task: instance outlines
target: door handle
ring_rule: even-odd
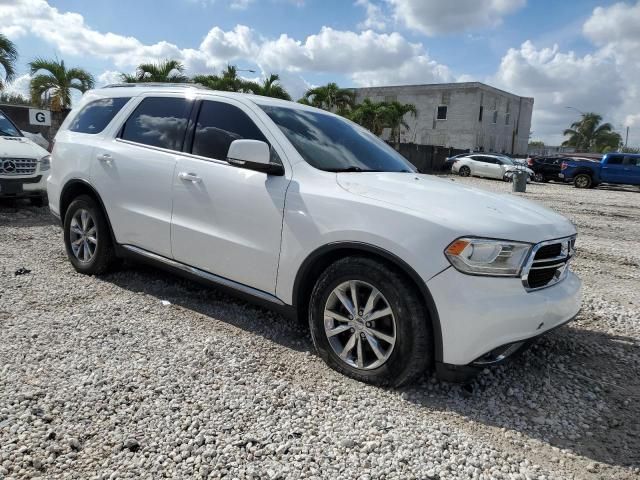
[[[107,153],[103,153],[98,155],[97,154],[97,159],[102,162],[109,164],[111,163],[113,159],[111,155]]]
[[[178,174],[178,178],[185,181],[189,181],[195,184],[196,183],[200,183],[202,179],[196,174],[195,173],[181,172]]]

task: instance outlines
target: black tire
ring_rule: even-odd
[[[588,174],[584,173],[582,173],[575,176],[574,181],[574,186],[577,188],[592,188],[593,184],[593,182],[592,177]]]
[[[44,196],[40,196],[36,197],[30,197],[30,204],[35,207],[42,207],[45,205],[46,197]]]
[[[309,323],[313,341],[319,356],[333,369],[347,376],[363,382],[376,385],[397,387],[415,380],[429,370],[433,364],[433,336],[428,314],[421,299],[421,295],[413,283],[401,273],[383,263],[366,257],[355,256],[342,259],[329,266],[320,276],[311,295],[309,307]],[[395,317],[395,343],[387,360],[377,368],[367,369],[357,368],[340,359],[329,342],[324,325],[324,310],[330,296],[336,287],[350,280],[365,282],[376,288],[384,297]]]
[[[467,166],[463,166],[459,168],[458,172],[459,176],[465,177],[469,177],[471,174],[470,168]]]
[[[109,226],[105,215],[101,208],[93,198],[87,195],[81,195],[71,202],[65,214],[64,223],[64,241],[67,254],[70,261],[77,272],[89,275],[99,275],[107,272],[116,264],[116,257]],[[82,209],[88,211],[91,216],[96,228],[96,233],[95,237],[97,240],[93,256],[87,261],[81,261],[73,252],[71,245],[71,224],[75,214]]]
[[[542,173],[535,173],[534,176],[533,180],[536,182],[541,183],[548,181],[547,179],[546,181]]]

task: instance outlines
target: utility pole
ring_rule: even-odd
[[[627,126],[626,129],[625,146],[624,144],[625,148],[628,147],[628,142],[629,130],[629,126]]]

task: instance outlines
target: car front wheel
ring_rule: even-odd
[[[319,356],[332,368],[355,379],[376,385],[396,387],[414,380],[428,370],[433,360],[431,328],[419,293],[414,285],[398,272],[382,263],[366,257],[347,257],[331,265],[322,273],[313,290],[310,301],[309,320],[313,341]]]
[[[575,177],[574,182],[574,186],[577,188],[591,188],[593,183],[591,176],[587,174],[579,174]]]
[[[64,239],[68,258],[76,270],[80,273],[91,275],[96,275],[104,273],[115,263],[115,254],[107,220],[100,207],[92,197],[85,195],[81,195],[70,204],[65,214],[64,223]]]

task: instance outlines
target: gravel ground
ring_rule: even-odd
[[[133,265],[99,279],[76,274],[66,259],[59,229],[46,210],[0,202],[0,478],[166,478],[495,479],[640,479],[640,190],[580,190],[559,184],[535,184],[523,195],[559,211],[575,221],[580,232],[574,269],[584,280],[584,308],[576,321],[546,337],[525,354],[503,366],[485,370],[471,390],[426,377],[416,385],[395,391],[366,386],[331,371],[315,356],[306,330],[274,313],[244,303],[204,287],[151,269]],[[498,181],[455,178],[451,180],[505,193],[510,186]]]

